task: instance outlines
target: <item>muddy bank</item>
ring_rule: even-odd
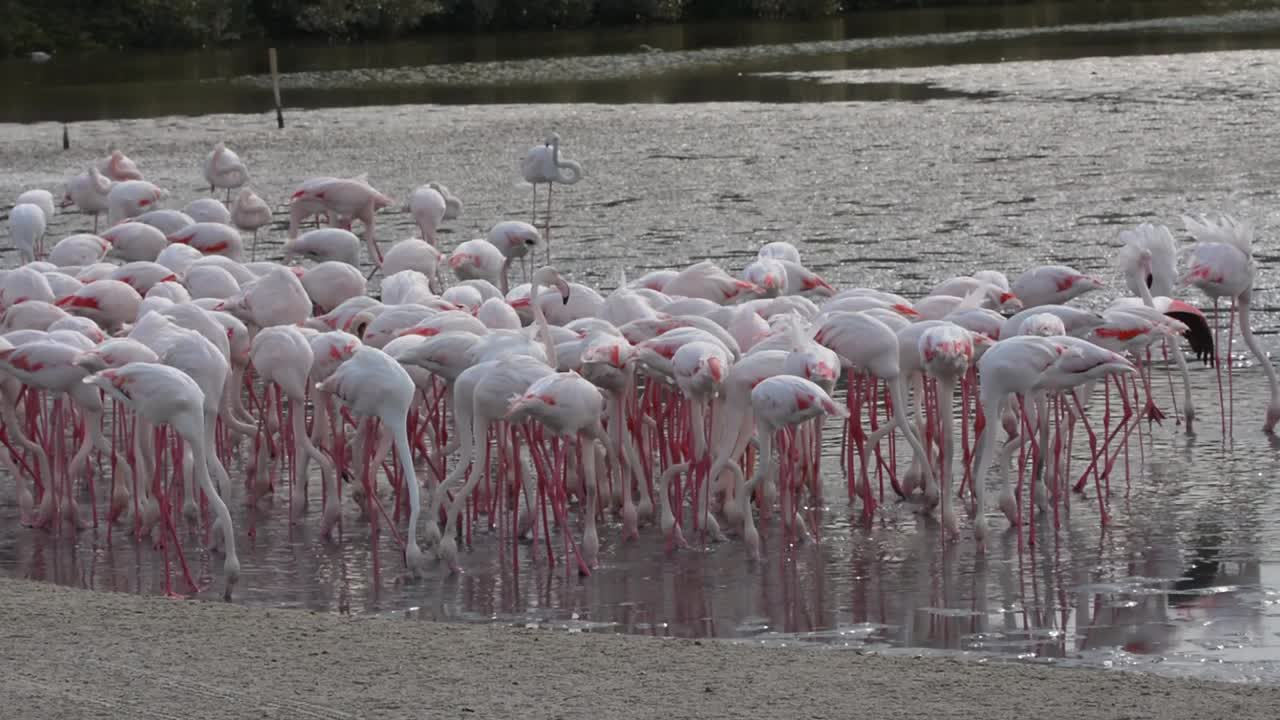
[[[728,645],[716,642],[566,634],[491,626],[468,626],[340,616],[77,590],[16,580],[0,580],[0,670],[0,702],[28,720],[85,717],[179,717],[195,710],[203,719],[257,717],[303,718],[440,717],[614,718],[657,717],[740,718],[779,714],[788,717],[995,717],[1132,718],[1191,717],[1273,718],[1280,701],[1280,688],[1165,679],[1126,673],[859,655],[847,652]]]

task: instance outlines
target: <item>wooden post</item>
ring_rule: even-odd
[[[284,121],[280,94],[277,58],[277,49],[273,47],[268,50],[269,65],[271,74],[278,129],[284,129]]]
[[[62,133],[62,146],[63,150],[67,150],[70,148],[69,135],[67,125],[63,122]]]

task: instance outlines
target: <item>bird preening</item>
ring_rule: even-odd
[[[1258,266],[1252,225],[1227,216],[1185,217],[1182,249],[1169,228],[1149,222],[1118,234],[1114,273],[1045,263],[1009,276],[994,268],[965,267],[916,298],[822,276],[787,240],[769,241],[735,271],[708,259],[595,288],[550,261],[552,188],[584,177],[554,132],[522,157],[520,175],[534,187],[533,217],[492,222],[483,236],[444,246],[464,204],[440,181],[412,187],[399,205],[364,177],[312,176],[290,187],[253,189],[246,160],[221,141],[203,158],[201,196],[181,205],[116,147],[68,179],[60,204],[43,188],[22,192],[8,216],[10,239],[23,264],[0,274],[0,466],[7,470],[0,502],[16,502],[24,525],[53,530],[104,524],[156,544],[181,567],[187,591],[200,589],[182,551],[180,528],[204,530],[221,558],[223,593],[229,597],[241,574],[232,506],[287,507],[287,523],[314,523],[323,536],[353,529],[352,517],[393,538],[411,575],[465,571],[467,543],[524,542],[533,561],[590,574],[611,547],[654,532],[672,553],[693,543],[741,542],[751,563],[776,543],[824,542],[815,530],[833,487],[823,479],[838,467],[850,512],[872,523],[892,501],[939,520],[941,542],[984,544],[994,517],[1031,539],[1059,525],[1059,511],[1079,497],[1110,523],[1113,476],[1132,445],[1150,444],[1158,426],[1192,432],[1206,399],[1190,392],[1199,360],[1213,367],[1222,440],[1234,438],[1235,330],[1259,364],[1270,394],[1260,429],[1270,434],[1280,419],[1280,386],[1250,327]],[[392,206],[404,208],[419,236],[382,246],[377,215]],[[274,260],[258,260],[258,237],[273,233],[272,197],[287,197],[287,228]],[[538,185],[548,186],[540,230]],[[1196,306],[1197,293],[1213,302],[1213,313]]]

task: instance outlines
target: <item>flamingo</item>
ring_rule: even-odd
[[[292,476],[290,483],[291,521],[297,523],[306,504],[306,484],[309,465],[313,460],[320,468],[323,482],[326,488],[336,472],[332,462],[313,444],[307,431],[305,419],[308,381],[314,361],[314,353],[307,339],[298,327],[284,325],[265,328],[253,338],[249,359],[265,383],[273,383],[286,397],[294,445],[291,464]],[[335,523],[336,504],[328,504],[325,509],[326,515],[322,524],[322,533]]]
[[[47,225],[47,216],[40,206],[28,202],[14,206],[9,214],[9,226],[11,238],[24,264],[44,257],[43,240]]]
[[[133,180],[142,180],[143,176],[133,161],[121,151],[117,149],[111,149],[108,156],[98,161],[96,168],[99,172],[114,182],[121,182]]]
[[[323,313],[331,311],[349,299],[364,296],[366,289],[366,280],[359,270],[349,264],[341,262],[323,262],[308,269],[300,276],[300,281],[318,312]]]
[[[442,483],[435,488],[429,502],[426,538],[428,545],[439,544],[438,553],[452,573],[459,570],[456,560],[457,546],[454,536],[461,504],[479,482],[483,467],[483,449],[487,444],[488,429],[492,423],[505,417],[509,411],[511,397],[523,395],[536,380],[554,373],[553,369],[541,360],[524,355],[506,355],[503,359],[487,361],[472,365],[458,375],[453,388],[453,409],[460,440],[460,460]],[[445,497],[451,490],[456,492],[446,512],[446,523],[443,533],[434,521]]]
[[[1105,286],[1099,279],[1082,273],[1070,267],[1061,265],[1045,265],[1029,269],[1017,278],[1008,290],[1022,303],[1023,308],[1034,308],[1041,305],[1062,304],[1089,291],[1100,289]]]
[[[286,261],[292,255],[302,255],[319,262],[337,261],[358,267],[360,239],[349,231],[338,228],[319,228],[285,240],[284,253]]]
[[[170,243],[187,245],[205,255],[223,255],[237,261],[242,257],[243,241],[238,231],[228,225],[214,222],[196,222],[166,237]]]
[[[223,202],[213,198],[198,198],[191,201],[184,206],[182,212],[197,222],[210,222],[231,225],[231,215],[230,210]]]
[[[364,238],[368,247],[370,260],[375,266],[381,264],[383,257],[377,245],[375,234],[375,212],[392,204],[392,200],[375,189],[362,179],[342,179],[325,177],[307,181],[296,190],[291,199],[289,237],[296,237],[300,220],[321,211],[328,211],[333,217],[341,218],[348,230],[352,221],[359,220],[364,223]]]
[[[531,383],[522,395],[512,401],[506,414],[507,423],[519,423],[527,419],[535,420],[554,435],[577,440],[583,457],[581,466],[584,472],[585,507],[582,513],[584,523],[582,559],[587,570],[598,564],[599,544],[595,519],[598,500],[595,441],[599,441],[604,448],[608,462],[612,463],[611,449],[601,421],[604,414],[604,397],[598,388],[575,372],[564,372],[545,376]],[[566,466],[566,442],[558,444],[555,462],[556,473]],[[568,481],[557,476],[550,479],[553,484],[562,488]]]
[[[133,409],[150,423],[156,425],[170,425],[182,438],[193,455],[193,472],[216,518],[212,530],[221,530],[223,552],[224,599],[229,601],[240,572],[240,565],[235,548],[234,528],[228,508],[212,482],[208,471],[209,455],[206,442],[206,417],[202,410],[206,404],[206,398],[197,383],[180,370],[156,363],[132,362],[121,367],[106,370],[85,378],[83,382],[101,389]]]
[[[459,244],[448,257],[447,263],[458,280],[483,279],[501,288],[506,286],[506,276],[510,260],[495,245],[484,239],[474,239]]]
[[[231,201],[230,192],[234,189],[241,188],[249,182],[249,174],[246,166],[235,152],[225,146],[225,142],[217,142],[213,149],[205,158],[203,165],[203,172],[205,180],[209,183],[211,193],[221,188],[227,191],[227,203]]]
[[[791,375],[779,375],[762,380],[751,390],[750,399],[756,426],[756,438],[761,461],[739,497],[740,509],[743,521],[743,538],[750,555],[757,560],[760,555],[760,540],[749,507],[749,499],[756,485],[776,478],[779,462],[773,451],[773,440],[778,432],[823,415],[848,416],[848,411],[836,404],[824,390],[811,381]]]
[[[239,230],[252,233],[251,254],[250,261],[256,260],[256,246],[260,229],[270,224],[272,219],[272,212],[270,206],[251,189],[245,187],[240,189],[231,205],[230,212],[232,224]]]
[[[142,213],[131,220],[158,228],[165,236],[171,235],[196,222],[192,217],[181,211],[170,209],[161,208]]]
[[[547,210],[543,235],[546,242],[546,262],[551,262],[550,231],[552,191],[555,183],[573,185],[581,180],[583,173],[581,165],[574,161],[560,159],[560,136],[554,132],[547,136],[543,145],[534,146],[527,151],[521,163],[521,173],[525,181],[533,186],[533,218],[531,222],[536,224],[537,203],[537,185],[547,184]]]
[[[392,434],[396,458],[408,490],[410,511],[405,558],[408,567],[415,572],[422,567],[424,559],[416,538],[417,526],[421,509],[419,483],[414,467],[407,432],[407,416],[413,404],[415,386],[407,371],[397,362],[379,349],[361,346],[326,379],[315,386],[320,392],[331,393],[349,407],[355,415],[379,419]]]
[[[167,191],[145,180],[126,180],[112,185],[107,194],[108,223],[113,224],[135,217],[155,208],[157,203],[169,196]]]
[[[974,346],[972,333],[952,323],[944,323],[925,330],[918,339],[918,350],[923,360],[923,371],[937,380],[939,401],[938,416],[941,421],[941,434],[943,442],[943,453],[939,476],[941,503],[941,519],[944,536],[954,540],[959,534],[958,519],[952,507],[951,483],[954,453],[953,413],[952,408],[956,384],[967,372],[974,359]]]
[[[422,239],[436,247],[436,233],[440,223],[444,220],[448,207],[445,196],[435,187],[428,185],[424,185],[415,189],[410,195],[406,209],[411,214],[421,233]]]
[[[168,246],[169,242],[164,233],[153,225],[135,221],[118,223],[102,232],[100,237],[111,244],[111,251],[126,262],[141,261],[155,261],[161,252]]]
[[[386,277],[405,270],[416,270],[432,281],[433,292],[438,292],[440,284],[439,269],[442,255],[439,250],[426,241],[418,239],[406,239],[395,244],[386,252],[379,268]]]
[[[56,266],[65,267],[75,266],[79,267],[92,265],[101,261],[110,247],[109,243],[97,235],[87,234],[75,234],[63,238],[56,243],[49,254],[48,261]]]
[[[55,203],[53,194],[49,191],[44,189],[30,189],[21,193],[15,198],[14,207],[25,204],[33,204],[39,206],[45,216],[46,223],[52,222],[57,210]]]
[[[133,322],[137,315],[138,308],[142,298],[132,286],[119,280],[103,279],[83,285],[77,292],[58,301],[57,305],[72,313],[84,316],[113,332],[121,328],[124,324]]]
[[[504,258],[501,271],[501,282],[497,284],[504,296],[509,290],[508,281],[509,268],[512,260],[518,258],[523,261],[541,242],[541,237],[534,226],[518,221],[505,221],[494,225],[490,230],[487,237],[488,242],[497,248]]]
[[[1218,378],[1220,403],[1226,413],[1227,401],[1223,401],[1221,366],[1216,360],[1224,354],[1228,360],[1228,385],[1231,385],[1231,342],[1236,313],[1240,318],[1240,331],[1242,338],[1261,366],[1267,381],[1270,395],[1263,426],[1264,433],[1271,434],[1280,418],[1280,383],[1271,361],[1262,351],[1253,334],[1250,315],[1256,264],[1253,254],[1253,229],[1251,224],[1226,216],[1215,218],[1183,216],[1186,231],[1198,242],[1189,249],[1190,258],[1187,272],[1180,282],[1185,285],[1192,285],[1211,298],[1214,304],[1214,336],[1218,334],[1218,306],[1220,298],[1228,298],[1231,303],[1226,349],[1215,356]],[[1223,419],[1223,438],[1231,436],[1233,428],[1228,428],[1225,413]],[[1222,348],[1221,343],[1214,341],[1215,348]],[[1228,401],[1233,405],[1233,397]]]
[[[111,180],[100,173],[96,167],[91,167],[84,173],[70,178],[66,183],[66,190],[60,206],[64,208],[74,205],[83,214],[94,215],[94,233],[98,232],[98,214],[108,210],[108,196],[113,184]]]

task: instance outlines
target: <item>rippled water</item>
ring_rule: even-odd
[[[868,49],[857,38],[806,56],[809,66],[751,61],[776,50],[726,47],[723,62],[753,81],[815,89],[807,99],[841,98],[839,88],[923,88],[920,103],[610,105],[550,105],[437,108],[408,106],[292,113],[286,133],[255,115],[88,122],[73,126],[73,151],[58,150],[55,125],[0,126],[0,198],[32,185],[53,187],[111,141],[126,147],[148,175],[185,199],[197,194],[196,163],[212,139],[226,137],[252,165],[257,189],[278,200],[307,174],[370,171],[371,182],[398,198],[419,182],[441,178],[467,201],[466,214],[445,237],[449,246],[500,218],[526,215],[529,189],[513,183],[515,159],[550,126],[565,135],[568,153],[587,163],[587,181],[557,194],[556,259],[574,279],[610,288],[621,268],[631,274],[711,256],[737,270],[763,241],[788,239],[836,285],[879,285],[915,297],[945,277],[988,266],[1014,273],[1033,264],[1062,261],[1113,279],[1110,261],[1120,228],[1152,218],[1176,226],[1179,212],[1222,208],[1253,219],[1260,226],[1257,329],[1267,349],[1275,350],[1275,206],[1280,150],[1271,137],[1280,102],[1267,11],[1213,18],[1119,25],[1114,46],[1101,28],[1010,30],[996,39],[970,28],[940,56],[920,42]],[[978,554],[970,536],[944,551],[932,523],[891,502],[870,527],[850,517],[835,456],[829,447],[826,506],[811,510],[822,541],[792,548],[767,531],[765,561],[752,566],[736,542],[668,554],[650,530],[636,544],[618,545],[616,525],[602,530],[604,564],[590,579],[537,565],[522,545],[519,575],[508,570],[511,550],[477,526],[461,577],[406,578],[398,551],[385,534],[375,543],[350,502],[339,541],[317,539],[314,510],[298,529],[284,523],[286,497],[248,511],[235,502],[244,574],[236,602],[332,611],[541,626],[572,631],[720,637],[760,643],[818,643],[874,652],[959,653],[972,658],[1100,665],[1239,680],[1280,681],[1280,528],[1274,484],[1280,445],[1258,432],[1265,400],[1261,372],[1243,355],[1238,360],[1235,443],[1225,449],[1218,429],[1213,372],[1192,370],[1201,420],[1194,438],[1169,425],[1156,431],[1113,483],[1113,523],[1102,533],[1094,501],[1078,497],[1059,531],[1044,523],[1034,548],[1007,533]],[[15,575],[115,591],[161,592],[164,565],[160,553],[102,528],[72,537],[21,529],[7,495],[0,508],[0,570]],[[1013,57],[1054,57],[1250,47],[1250,51],[1000,62]],[[408,216],[394,207],[378,217],[385,240],[408,235]],[[341,68],[313,67],[291,77],[299,94],[308,76],[340,84]],[[210,579],[209,559],[189,537],[187,554],[201,578]],[[628,55],[578,62],[580,68],[636,64]],[[84,228],[84,218],[60,215],[51,235]],[[252,88],[254,69],[233,68],[229,86]],[[135,114],[186,111],[160,99]],[[532,66],[514,58],[490,69],[522,73]],[[811,37],[786,47],[828,47]],[[881,51],[902,59],[861,62]],[[279,226],[264,245],[279,248]]]

